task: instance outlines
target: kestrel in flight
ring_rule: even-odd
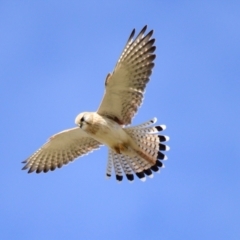
[[[153,177],[153,172],[157,172],[164,166],[162,161],[168,158],[160,151],[165,151],[170,148],[162,143],[169,140],[169,137],[159,134],[159,132],[165,129],[165,125],[152,126],[156,123],[156,118],[134,127],[128,127],[142,102],[145,88],[154,67],[155,51],[156,47],[154,45],[155,39],[151,38],[154,30],[152,30],[145,34],[147,27],[146,25],[134,39],[135,29],[131,32],[130,36],[118,61],[113,72],[107,75],[105,82],[105,94],[97,112],[84,112],[78,115],[75,120],[77,127],[63,131],[52,136],[43,146],[22,163],[26,163],[22,170],[29,169],[28,173],[34,172],[38,173],[52,171],[65,165],[83,155],[93,151],[103,145],[108,146],[108,160],[106,172],[106,176],[110,177],[114,168],[117,181],[122,181],[124,173],[129,181],[133,181],[134,177],[133,173],[143,181],[147,180],[145,176]]]

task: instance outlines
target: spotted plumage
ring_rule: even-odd
[[[163,162],[168,157],[161,151],[166,151],[170,148],[164,144],[169,138],[158,133],[166,129],[165,125],[161,125],[155,126],[156,118],[134,127],[129,127],[134,116],[142,103],[145,89],[148,82],[154,66],[155,52],[156,47],[154,45],[155,41],[152,30],[145,34],[147,27],[146,25],[134,39],[135,30],[133,30],[115,67],[114,71],[108,74],[105,81],[105,93],[97,112],[84,112],[78,115],[75,120],[77,127],[63,131],[54,135],[38,150],[26,160],[23,169],[28,169],[29,173],[34,172],[38,173],[52,171],[65,165],[79,157],[89,153],[105,144],[109,148],[106,176],[111,177],[113,171],[115,172],[117,181],[122,181],[124,174],[129,181],[133,181],[135,175],[143,181],[145,181],[147,176],[153,178],[153,172],[159,172],[160,168],[164,167]]]

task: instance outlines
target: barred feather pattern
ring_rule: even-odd
[[[79,136],[79,132],[80,132],[79,128],[75,128],[75,129],[57,134],[56,137],[53,137],[32,155],[24,161],[25,165],[22,169],[24,170],[28,169],[28,173],[36,171],[36,173],[44,172],[48,172],[49,170],[53,171],[57,168],[61,168],[64,165],[66,165],[74,160],[80,156],[86,155],[94,150],[98,149],[102,144],[89,137],[83,137]],[[69,138],[69,141],[65,142],[63,140],[66,134]]]
[[[129,175],[133,174],[132,173],[131,167],[129,165],[127,160],[124,155],[120,154],[120,160],[121,166],[126,176]]]
[[[135,141],[143,152],[148,155],[153,157],[156,161],[155,165],[150,164],[149,162],[137,155],[133,157],[128,156],[121,154],[116,153],[109,148],[109,153],[107,167],[107,177],[111,176],[112,168],[113,164],[117,181],[122,181],[124,172],[126,176],[129,181],[133,181],[134,178],[133,173],[135,173],[140,180],[145,181],[146,179],[145,175],[151,178],[153,177],[152,171],[158,172],[160,168],[164,167],[162,161],[168,158],[162,153],[159,151],[165,151],[169,150],[169,147],[161,143],[169,140],[169,137],[162,135],[158,135],[158,133],[166,128],[164,125],[156,126],[152,126],[156,121],[156,117],[154,119],[134,127],[126,127],[125,130]]]
[[[156,48],[154,44],[156,39],[150,37],[154,34],[152,30],[145,34],[147,27],[146,25],[134,39],[135,30],[133,30],[121,55],[112,74],[108,74],[105,84],[106,88],[105,94],[101,104],[98,110],[98,113],[103,116],[107,116],[113,119],[122,125],[129,125],[131,122],[139,107],[141,106],[146,86],[150,79],[154,65],[154,61],[156,57],[154,53]]]
[[[109,178],[110,178],[112,174],[113,164],[113,152],[109,149],[108,155],[108,159],[106,171],[106,177]]]
[[[116,174],[117,180],[118,180],[122,179],[123,175],[122,169],[120,161],[122,160],[116,156],[118,155],[113,154],[112,156],[114,168]]]

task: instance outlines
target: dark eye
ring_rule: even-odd
[[[80,122],[86,121],[85,120],[83,116],[80,120]]]

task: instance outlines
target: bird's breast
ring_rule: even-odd
[[[98,141],[110,147],[111,148],[117,144],[127,142],[128,140],[128,136],[127,134],[122,128],[119,124],[110,119],[99,116],[99,118],[94,121],[94,122],[90,129],[91,135],[94,138]]]

